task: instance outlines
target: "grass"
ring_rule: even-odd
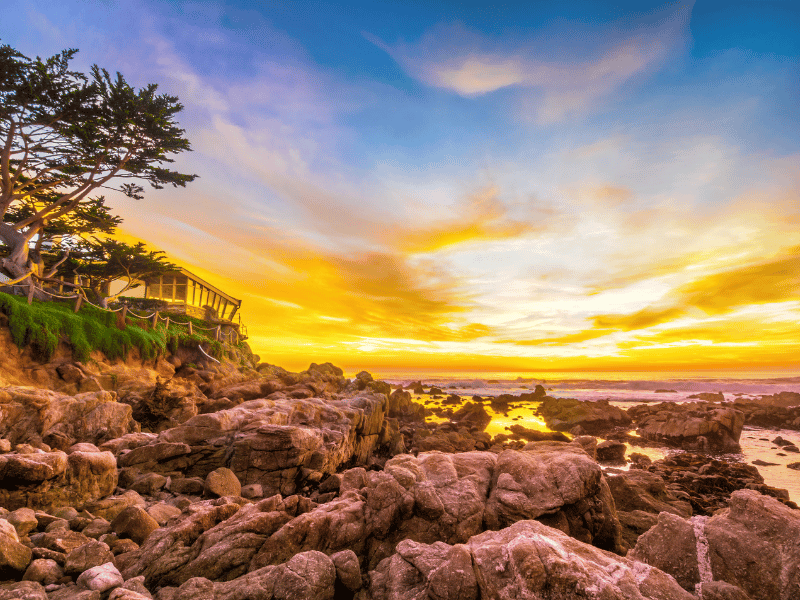
[[[224,355],[225,349],[223,344],[197,331],[190,336],[186,327],[188,320],[201,327],[209,325],[202,320],[181,316],[177,322],[171,316],[168,328],[162,322],[152,329],[150,322],[128,317],[123,328],[118,326],[116,314],[88,306],[82,307],[78,313],[73,313],[73,304],[50,301],[34,301],[29,305],[26,298],[0,293],[0,311],[9,317],[9,328],[14,342],[19,348],[30,347],[35,357],[46,362],[53,356],[61,340],[71,345],[74,358],[79,361],[87,361],[93,351],[99,351],[110,359],[125,358],[132,348],[137,348],[143,359],[153,359],[168,351],[175,353],[180,346],[195,346],[200,343],[209,344],[208,353],[218,358]]]

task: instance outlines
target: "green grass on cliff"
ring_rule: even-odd
[[[123,329],[118,327],[116,314],[88,306],[82,307],[78,313],[74,313],[72,304],[48,301],[44,302],[35,300],[29,305],[26,298],[0,293],[0,311],[8,316],[10,333],[14,342],[19,348],[30,347],[37,358],[46,361],[52,357],[61,341],[67,342],[72,347],[74,359],[81,361],[87,360],[93,351],[100,351],[110,359],[125,358],[132,348],[137,348],[142,358],[152,359],[168,350],[174,353],[179,346],[196,345],[200,343],[210,344],[209,355],[220,357],[223,353],[223,345],[196,331],[191,337],[185,327],[179,324],[187,321],[187,317],[179,317],[180,323],[171,322],[168,329],[162,322],[153,329],[147,322],[128,317]]]

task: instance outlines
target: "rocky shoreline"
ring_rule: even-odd
[[[623,410],[605,403],[549,398],[542,388],[521,396],[463,399],[416,382],[407,389],[395,389],[363,372],[351,380],[328,362],[296,374],[243,357],[217,365],[188,349],[147,363],[134,357],[111,364],[98,355],[88,364],[74,362],[65,349],[44,365],[14,347],[0,330],[0,600],[121,600],[372,599],[587,598],[620,599],[800,599],[800,512],[785,491],[767,486],[754,466],[717,460],[713,453],[736,447],[744,424],[769,422],[800,429],[794,396],[783,394],[761,401],[646,404]],[[492,415],[524,403],[536,403],[551,432],[516,425],[494,437],[485,432]],[[626,457],[624,443],[663,444],[690,451],[653,462],[636,452]],[[447,397],[435,406],[417,402],[412,394]]]

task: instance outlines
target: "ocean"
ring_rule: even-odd
[[[674,373],[644,372],[586,373],[538,373],[534,376],[521,373],[488,373],[380,372],[372,375],[389,383],[406,385],[415,381],[439,387],[446,393],[453,393],[468,399],[475,395],[485,398],[502,394],[517,395],[530,392],[538,385],[543,385],[549,396],[585,400],[607,399],[616,406],[627,408],[641,402],[692,402],[689,396],[703,392],[722,393],[727,402],[737,398],[754,399],[784,391],[800,392],[800,372],[740,372],[733,373],[712,372],[678,376]],[[758,428],[745,425],[740,440],[742,453],[719,456],[725,460],[735,460],[751,464],[757,460],[775,464],[768,466],[756,466],[766,483],[775,487],[787,489],[792,500],[800,504],[800,472],[787,468],[787,464],[800,461],[800,455],[783,452],[770,441],[780,436],[800,447],[800,431]],[[514,409],[507,416],[491,412],[487,402],[486,408],[493,416],[487,432],[493,435],[505,432],[507,427],[515,423],[533,429],[547,431],[544,421],[535,414],[536,405]],[[640,452],[655,460],[680,450],[665,448],[643,448],[632,446],[627,452]],[[422,401],[429,400],[428,395],[417,397]]]

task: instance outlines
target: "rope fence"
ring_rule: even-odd
[[[123,320],[128,316],[145,321],[151,321],[153,329],[162,321],[165,325],[165,329],[169,329],[169,325],[186,327],[189,335],[193,335],[195,330],[206,332],[214,332],[214,341],[238,344],[240,340],[239,332],[233,327],[223,330],[222,325],[208,328],[197,326],[190,319],[186,322],[177,321],[168,315],[163,317],[157,310],[148,315],[138,315],[125,304],[116,309],[112,309],[95,304],[88,299],[82,288],[77,288],[81,291],[71,295],[56,294],[44,288],[37,288],[30,284],[6,283],[0,281],[0,286],[4,287],[19,288],[23,290],[28,289],[28,303],[32,304],[34,290],[37,290],[51,297],[66,300],[75,300],[74,312],[77,313],[84,302],[95,308],[106,312],[115,313],[121,312]]]

